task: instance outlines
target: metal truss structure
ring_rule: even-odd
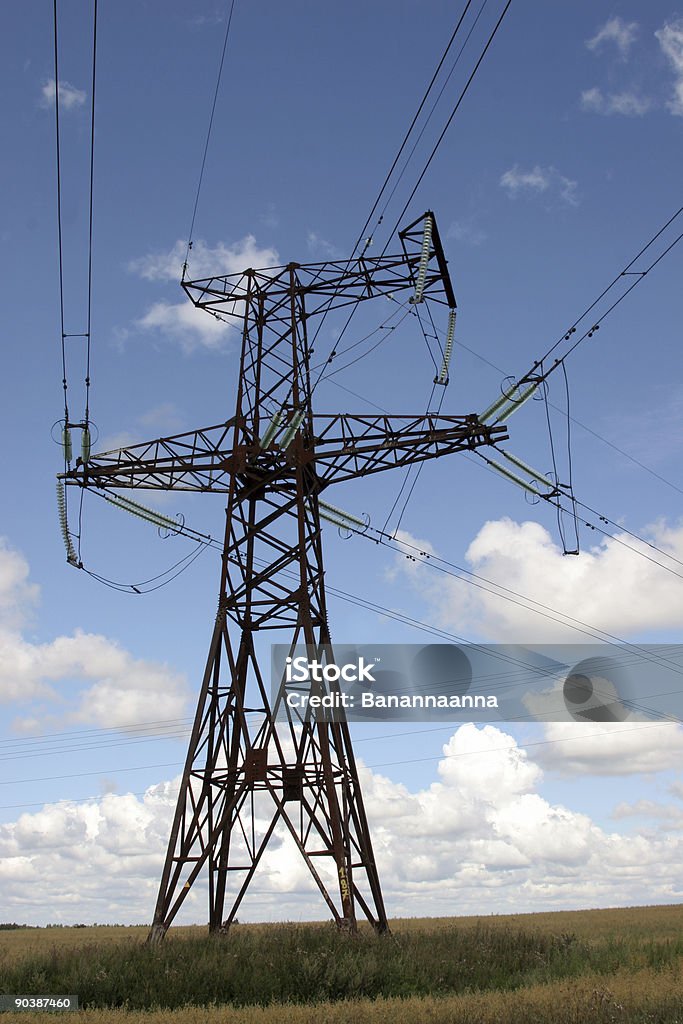
[[[286,701],[287,683],[280,679],[273,697],[258,648],[264,637],[286,637],[292,649],[302,643],[323,663],[333,662],[324,580],[320,495],[332,484],[505,440],[505,426],[483,424],[477,416],[314,415],[308,321],[314,315],[390,293],[455,309],[455,299],[433,215],[428,213],[400,233],[402,252],[396,256],[279,267],[182,283],[195,306],[239,321],[243,335],[235,416],[226,423],[90,457],[63,476],[66,485],[114,490],[132,488],[226,493],[226,521],[218,604],[150,936],[151,941],[161,940],[197,879],[208,877],[209,931],[219,933],[228,930],[276,828],[283,828],[298,849],[339,928],[355,930],[358,907],[379,933],[387,930],[387,919],[347,722],[330,720],[325,711],[291,709]],[[335,685],[311,681],[311,695]]]

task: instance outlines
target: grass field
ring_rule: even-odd
[[[503,1024],[578,1024],[613,1021],[648,1024],[683,1024],[683,907],[672,906],[477,918],[416,919],[392,922],[392,936],[379,939],[365,929],[356,937],[341,936],[329,925],[238,925],[226,939],[209,939],[202,928],[176,928],[159,948],[151,949],[144,944],[146,929],[106,927],[0,931],[0,993],[77,993],[85,1010],[67,1015],[68,1022],[87,1022],[224,1024],[344,1024],[354,1022]],[[9,1012],[0,1021],[45,1021],[45,1013]]]

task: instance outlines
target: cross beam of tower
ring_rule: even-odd
[[[412,292],[412,301],[433,300],[454,310],[455,299],[433,216],[430,212],[400,233],[400,255],[307,265],[296,264],[182,283],[195,306],[241,322],[242,344],[235,416],[229,422],[91,457],[63,476],[68,485],[109,489],[138,488],[226,493],[226,522],[218,605],[149,939],[161,940],[199,876],[208,878],[210,931],[228,929],[278,825],[298,849],[338,926],[355,931],[358,907],[379,932],[387,930],[387,919],[348,726],[344,720],[328,721],[325,711],[289,709],[284,680],[272,700],[258,647],[267,630],[284,631],[291,648],[303,643],[323,664],[333,661],[325,593],[319,497],[330,484],[505,440],[505,426],[484,426],[476,416],[315,415],[312,408],[311,355],[307,327],[310,316],[378,296]],[[312,695],[335,685],[310,682]]]

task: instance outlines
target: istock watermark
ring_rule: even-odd
[[[682,717],[683,694],[671,684],[683,669],[683,652],[678,645],[624,647],[609,644],[565,645],[341,644],[330,647],[273,644],[272,651],[271,703],[279,719],[308,719],[364,721],[381,720],[412,721],[566,721],[593,722],[652,721]]]

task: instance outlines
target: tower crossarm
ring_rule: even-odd
[[[476,414],[461,416],[428,415],[415,416],[399,415],[346,415],[314,416],[316,430],[315,449],[316,475],[321,482],[326,484],[350,479],[496,443],[508,437],[505,425],[489,426],[481,423]]]
[[[232,419],[224,423],[177,435],[157,439],[94,455],[85,463],[78,459],[74,468],[59,477],[67,484],[121,489],[136,488],[155,490],[176,490],[227,493],[234,461],[233,457],[239,430],[235,431],[236,420]]]
[[[501,442],[508,437],[505,425],[483,425],[475,414],[460,416],[422,415],[337,415],[313,415],[311,428],[304,422],[297,438],[285,450],[275,441],[266,449],[233,419],[225,423],[92,456],[85,464],[79,459],[75,468],[61,476],[66,484],[113,489],[140,489],[228,493],[232,476],[277,490],[290,486],[297,462],[307,465],[321,486]]]
[[[409,290],[415,293],[419,286],[420,296],[453,308],[457,305],[433,212],[429,211],[398,234],[402,253],[376,257],[362,256],[350,259],[306,264],[293,263],[282,266],[182,281],[182,286],[194,305],[222,318],[243,320],[246,308],[258,309],[258,315],[275,323],[288,318],[292,294],[292,270],[296,277],[296,294],[305,301],[307,317],[380,296],[398,297]]]

